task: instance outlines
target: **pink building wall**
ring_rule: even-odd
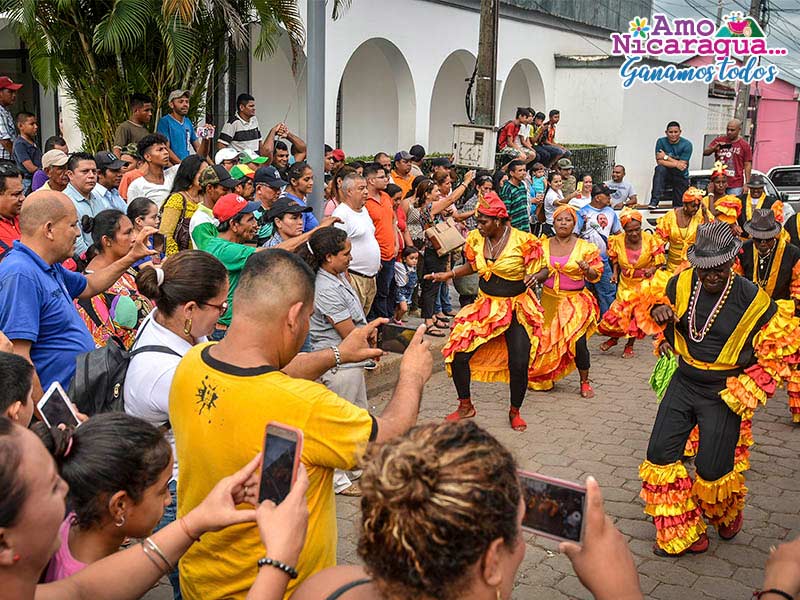
[[[756,137],[753,144],[754,156],[754,168],[766,172],[774,166],[795,164],[796,145],[800,142],[800,103],[798,99],[798,89],[792,84],[778,78],[770,84],[758,83],[758,90],[760,97],[756,119],[755,133]],[[682,64],[697,66],[708,64],[712,60],[708,57],[695,56]],[[750,85],[751,100],[756,93],[756,85]]]
[[[770,84],[759,84],[760,99],[757,105],[754,148],[754,167],[765,172],[777,165],[794,165],[796,146],[800,141],[800,106],[797,88],[788,82],[779,79]],[[751,85],[751,96],[755,91]]]

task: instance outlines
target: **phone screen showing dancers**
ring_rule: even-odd
[[[553,540],[581,542],[584,525],[586,490],[583,486],[534,473],[519,471],[518,473],[522,488],[525,505],[525,513],[522,524],[522,528]]]

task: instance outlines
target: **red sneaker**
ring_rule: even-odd
[[[445,421],[453,422],[468,418],[472,418],[476,415],[476,411],[470,399],[459,399],[459,406],[457,410],[446,416]]]
[[[527,428],[527,424],[525,420],[520,416],[519,409],[510,406],[509,413],[509,419],[511,427],[516,431],[520,432],[524,432]]]
[[[667,558],[676,558],[688,554],[698,554],[706,552],[709,547],[709,540],[707,534],[703,533],[692,545],[682,552],[675,554],[671,554],[660,548],[656,542],[653,547],[653,553],[657,556]]]
[[[732,539],[741,531],[743,524],[743,511],[740,511],[734,521],[727,525],[718,525],[718,533],[720,538],[727,541]]]
[[[581,381],[580,390],[580,395],[584,398],[592,398],[596,395],[594,391],[588,380],[586,381]]]

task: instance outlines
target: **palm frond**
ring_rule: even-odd
[[[252,0],[255,11],[261,24],[261,29],[259,37],[256,41],[254,52],[255,56],[261,59],[274,52],[278,38],[283,28],[287,33],[294,53],[298,48],[302,48],[305,42],[305,29],[298,9],[296,0]]]
[[[350,8],[352,0],[334,0],[333,6],[332,17],[335,20],[339,19],[343,14],[346,10]]]
[[[154,7],[152,0],[115,0],[113,7],[95,27],[93,38],[93,46],[97,52],[119,53],[139,47],[147,27],[151,24]]]
[[[183,23],[191,23],[195,20],[198,10],[198,0],[164,0],[162,6],[162,13],[167,21],[175,17],[179,17]]]

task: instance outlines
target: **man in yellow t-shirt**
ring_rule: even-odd
[[[277,249],[255,254],[247,261],[234,296],[236,309],[227,335],[219,344],[200,344],[187,353],[176,370],[170,393],[170,421],[174,432],[180,474],[178,486],[178,514],[182,516],[198,504],[220,478],[237,470],[262,449],[266,423],[276,420],[304,431],[302,458],[311,484],[307,493],[309,516],[307,539],[296,566],[299,577],[289,583],[286,598],[304,578],[336,563],[337,526],[332,480],[334,468],[353,469],[369,441],[383,441],[407,431],[416,421],[422,389],[431,372],[432,356],[419,331],[403,358],[394,397],[380,417],[373,417],[312,380],[338,364],[334,349],[297,355],[308,333],[309,318],[313,310],[314,274],[296,255]],[[180,560],[182,595],[188,600],[244,598],[256,577],[258,559],[267,556],[281,561],[286,559],[265,552],[255,522],[204,535]],[[367,347],[366,341],[376,323],[352,333],[337,347],[341,362],[357,362],[381,352]]]

